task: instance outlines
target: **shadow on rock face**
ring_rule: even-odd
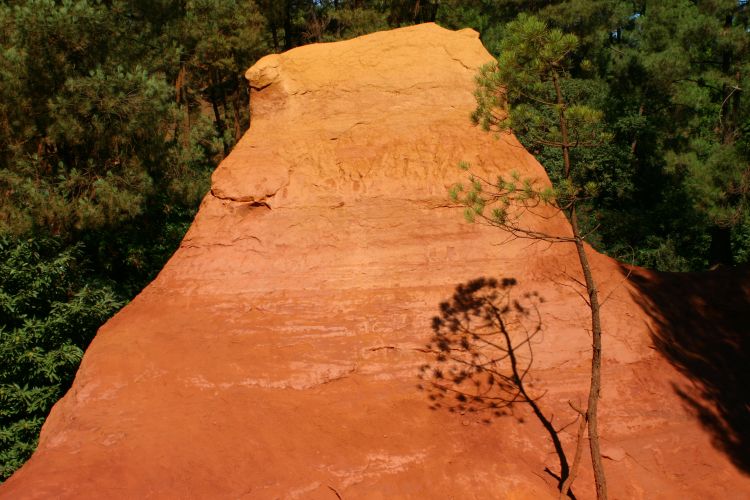
[[[512,414],[514,405],[528,405],[547,432],[560,462],[560,473],[544,469],[557,480],[560,489],[570,474],[570,467],[557,431],[549,418],[543,411],[539,401],[544,394],[533,394],[526,379],[534,362],[533,346],[542,340],[537,338],[544,328],[539,308],[544,301],[536,291],[513,295],[516,279],[478,278],[456,286],[452,299],[440,304],[440,315],[433,318],[432,325],[433,335],[425,351],[434,356],[434,362],[423,365],[420,369],[418,389],[427,393],[431,410],[445,409],[456,413],[477,412],[485,415],[484,422],[489,424],[492,418]],[[569,490],[568,497],[575,499],[573,492]]]
[[[653,320],[652,337],[656,349],[694,383],[695,387],[674,385],[675,391],[711,434],[715,445],[729,456],[736,466],[746,473],[750,473],[750,266],[736,269],[725,269],[704,273],[658,273],[634,269],[630,277],[633,298]]]

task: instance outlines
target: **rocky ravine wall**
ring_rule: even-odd
[[[72,390],[52,410],[34,458],[0,488],[0,498],[421,498],[556,498],[555,481],[542,470],[558,468],[555,455],[539,423],[524,408],[487,426],[481,416],[429,410],[427,398],[414,387],[432,317],[456,284],[479,276],[516,277],[523,288],[543,294],[544,340],[536,345],[533,378],[541,405],[559,427],[573,419],[567,400],[585,401],[590,358],[587,309],[566,277],[580,274],[572,248],[503,241],[505,236],[492,229],[463,223],[461,210],[447,203],[446,187],[466,175],[455,167],[463,159],[488,173],[515,170],[547,182],[543,170],[513,137],[494,138],[469,124],[474,71],[490,58],[473,30],[451,32],[432,25],[420,25],[339,43],[308,46],[265,58],[247,72],[253,88],[253,127],[214,174],[212,188],[181,247],[155,281],[101,329],[86,354]],[[600,417],[612,498],[737,498],[750,496],[750,483],[712,443],[710,438],[671,387],[686,380],[652,348],[651,321],[636,303],[618,265],[604,256],[592,256],[604,293],[605,363]],[[561,217],[528,221],[547,231],[567,233],[567,222]],[[575,489],[579,499],[593,496],[592,481],[587,462]],[[575,424],[560,433],[572,457]]]

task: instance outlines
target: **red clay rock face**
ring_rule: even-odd
[[[461,498],[556,498],[556,482],[544,469],[560,470],[550,441],[526,406],[485,424],[483,415],[430,410],[427,396],[416,389],[419,365],[432,360],[422,351],[431,334],[430,321],[458,283],[481,277],[516,277],[521,289],[541,293],[544,332],[535,345],[531,379],[541,407],[553,421],[572,461],[576,426],[568,401],[586,401],[590,360],[589,313],[570,277],[581,276],[573,247],[506,240],[496,229],[464,223],[461,210],[447,201],[446,188],[467,175],[456,167],[461,160],[490,175],[513,170],[548,183],[542,167],[510,136],[496,138],[470,125],[474,71],[490,58],[474,31],[451,32],[433,25],[420,25],[338,43],[307,46],[264,58],[247,72],[252,88],[253,123],[250,130],[214,174],[213,185],[180,248],[154,282],[102,328],[86,354],[72,389],[52,410],[34,458],[0,488],[0,498]],[[627,283],[617,262],[591,253],[604,298],[604,365],[600,423],[611,498],[748,498],[750,482],[712,442],[712,438],[673,389],[688,383],[653,347],[652,329],[659,327],[635,300],[641,291]],[[562,216],[526,220],[540,230],[566,235],[570,228]],[[586,459],[574,490],[579,499],[593,497],[593,482]]]

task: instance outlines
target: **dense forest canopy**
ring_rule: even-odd
[[[178,245],[209,185],[210,173],[249,126],[249,92],[242,73],[261,56],[309,43],[335,41],[393,27],[433,21],[452,29],[473,27],[492,53],[500,47],[506,25],[522,13],[531,13],[580,39],[565,91],[567,99],[601,112],[609,140],[577,152],[585,181],[597,186],[578,216],[591,242],[602,252],[648,267],[669,271],[704,270],[713,266],[742,264],[750,259],[750,104],[745,87],[750,67],[747,1],[741,0],[7,0],[0,0],[0,349],[0,481],[8,477],[30,456],[45,416],[70,385],[84,351],[99,326],[152,279]],[[514,131],[557,181],[562,176],[560,150],[535,143],[531,129]]]

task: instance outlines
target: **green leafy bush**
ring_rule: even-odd
[[[53,240],[16,240],[6,237],[0,239],[0,480],[7,478],[29,457],[35,448],[41,427],[52,406],[69,388],[84,352],[99,326],[122,305],[110,287],[89,282],[84,284],[80,253],[77,247],[61,248],[59,243]]]

